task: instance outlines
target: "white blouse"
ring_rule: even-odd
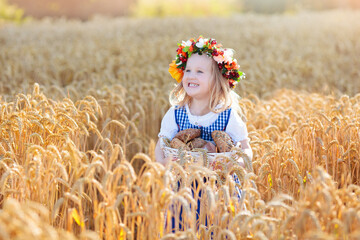
[[[225,131],[232,139],[236,143],[245,140],[249,140],[248,135],[246,124],[242,120],[240,116],[232,109],[228,123]],[[165,137],[171,139],[175,136],[178,131],[178,127],[175,120],[175,108],[173,105],[167,112],[162,119],[160,131],[157,137]],[[214,122],[215,122],[218,117],[219,113],[210,112],[204,115],[200,116],[192,115],[187,104],[185,106],[188,117],[191,124],[205,127],[210,126]]]

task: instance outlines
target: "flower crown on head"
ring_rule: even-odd
[[[241,79],[245,78],[245,73],[239,71],[239,65],[237,64],[237,60],[233,58],[233,49],[226,49],[222,48],[221,44],[217,44],[216,40],[211,38],[207,39],[200,36],[197,40],[191,39],[187,41],[183,41],[178,46],[176,58],[169,66],[169,71],[171,75],[177,82],[181,82],[184,72],[188,58],[193,54],[197,53],[197,54],[201,55],[204,53],[213,58],[217,62],[220,73],[221,72],[222,76],[228,79],[229,85],[232,90],[235,86]]]

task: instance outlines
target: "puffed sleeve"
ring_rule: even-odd
[[[161,137],[165,137],[170,139],[170,140],[175,136],[178,131],[178,127],[175,120],[175,114],[174,107],[171,107],[164,116],[162,120],[161,125],[160,131],[158,135],[159,139]]]
[[[227,127],[226,128],[225,132],[228,133],[235,143],[241,141],[245,140],[249,140],[247,128],[245,123],[241,118],[237,112],[233,109],[232,109]]]

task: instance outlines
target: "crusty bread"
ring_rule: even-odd
[[[215,152],[215,147],[208,146],[210,143],[204,140],[199,137],[201,132],[200,129],[187,129],[177,133],[173,139],[171,140],[170,145],[172,148],[179,149],[181,148],[188,151],[195,148],[202,148],[206,149],[210,152]],[[216,145],[218,152],[228,152],[235,146],[230,136],[226,132],[222,131],[218,131],[216,130],[211,133],[213,139]]]
[[[201,130],[199,129],[190,128],[181,131],[176,134],[174,138],[178,138],[179,139],[183,142],[186,143],[195,138],[200,136],[201,132]]]
[[[173,138],[170,143],[170,146],[173,148],[178,149],[183,148],[181,149],[187,150],[189,151],[190,149],[184,142],[177,138]]]
[[[218,152],[229,152],[234,146],[234,144],[231,138],[228,134],[223,131],[219,131],[215,130],[217,131],[213,131],[211,135],[218,149]]]
[[[209,142],[208,142],[202,147],[210,153],[216,153],[216,147],[213,143]]]
[[[189,149],[199,148],[203,148],[206,144],[208,142],[198,137],[196,138],[195,138],[187,143],[187,145],[191,148]]]

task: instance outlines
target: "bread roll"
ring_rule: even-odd
[[[217,147],[219,152],[229,152],[234,146],[234,144],[231,138],[226,132],[222,131],[216,131],[213,131],[211,135]]]
[[[187,150],[189,151],[190,149],[186,144],[179,139],[177,138],[173,138],[170,143],[170,146],[173,148],[178,149],[183,148],[181,149]]]
[[[208,142],[198,137],[196,138],[195,138],[187,143],[187,144],[191,149],[196,148],[203,148],[206,144]]]
[[[179,139],[185,143],[186,143],[195,138],[200,136],[202,130],[198,129],[189,128],[181,131],[176,134],[174,138],[178,138]]]

